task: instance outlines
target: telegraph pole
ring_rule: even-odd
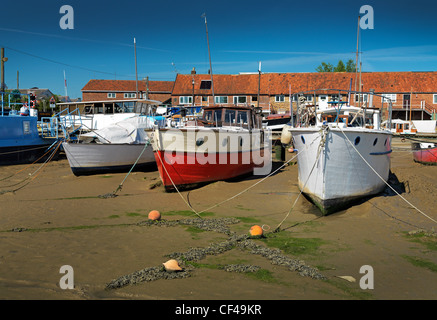
[[[4,61],[5,63],[8,59],[8,58],[4,56],[4,48],[1,48],[1,59],[0,57],[1,63],[1,71],[0,69],[1,77],[1,89],[0,91],[3,92],[5,91],[5,87],[4,74]]]

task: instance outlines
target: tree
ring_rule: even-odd
[[[355,72],[356,66],[352,59],[349,59],[345,65],[343,61],[339,60],[337,65],[335,68],[331,63],[327,63],[323,62],[315,69],[318,72]]]
[[[333,72],[333,70],[334,68],[332,64],[328,63],[322,62],[322,64],[316,68],[316,71],[319,72]]]
[[[356,66],[355,62],[351,59],[350,58],[347,62],[346,67],[346,72],[355,72],[356,70]]]
[[[346,68],[342,60],[339,60],[338,65],[337,63],[337,67],[334,68],[334,72],[345,72],[346,70]]]

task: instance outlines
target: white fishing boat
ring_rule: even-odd
[[[145,120],[144,117],[137,116],[116,123],[112,125],[80,136],[79,139],[67,141],[62,144],[72,171],[76,175],[86,175],[113,172],[126,172],[133,168],[136,171],[156,167],[153,151],[146,134],[144,130],[151,127],[155,123],[152,116]]]
[[[373,92],[368,93],[370,98],[369,103],[358,107],[349,105],[347,101],[342,101],[341,97],[351,96],[341,94],[341,90],[335,90],[338,100],[311,106],[306,105],[302,99],[298,99],[298,120],[295,126],[289,129],[294,146],[298,153],[298,184],[301,191],[317,205],[323,214],[328,214],[339,210],[348,206],[356,200],[379,193],[384,189],[389,176],[392,131],[381,128],[381,112],[384,106],[384,102],[380,109],[373,107]],[[388,101],[388,124],[391,120],[391,101]],[[317,90],[326,94],[330,89]]]

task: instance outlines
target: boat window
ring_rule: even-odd
[[[373,141],[373,146],[375,146],[377,144],[378,138],[375,138],[374,143]]]
[[[224,123],[228,125],[230,125],[235,124],[236,116],[236,112],[235,110],[231,110],[227,109],[226,111],[225,109],[225,114]]]
[[[112,103],[110,104],[105,104],[105,114],[111,114],[115,113],[113,111],[113,107]]]
[[[303,144],[305,144],[305,140],[304,136],[301,135],[301,139]]]
[[[208,110],[209,111],[205,111],[204,114],[204,119],[207,121],[211,121],[212,119],[212,111]]]
[[[127,113],[132,113],[134,110],[134,102],[124,102],[124,106],[123,111]]]
[[[214,112],[214,116],[213,121],[221,122],[222,120],[222,110],[215,110]]]
[[[122,113],[123,109],[122,103],[114,103],[114,113]]]
[[[92,114],[93,112],[93,107],[91,106],[85,106],[84,111],[85,114]]]
[[[239,111],[237,116],[238,118],[238,123],[247,125],[248,121],[248,116],[247,111]]]
[[[94,114],[103,114],[104,112],[103,108],[104,110],[103,104],[97,104],[95,105],[94,106]]]

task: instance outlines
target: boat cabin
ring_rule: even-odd
[[[244,106],[234,106],[230,107],[226,106],[210,106],[208,107],[204,107],[203,116],[201,121],[204,126],[219,127],[237,127],[249,129],[253,129],[257,128],[261,130],[262,126],[261,111],[258,112],[254,107]]]
[[[404,120],[398,119],[393,119],[391,123],[391,126],[392,127],[388,128],[391,132],[399,134],[416,134],[417,130],[414,126],[412,122]]]

